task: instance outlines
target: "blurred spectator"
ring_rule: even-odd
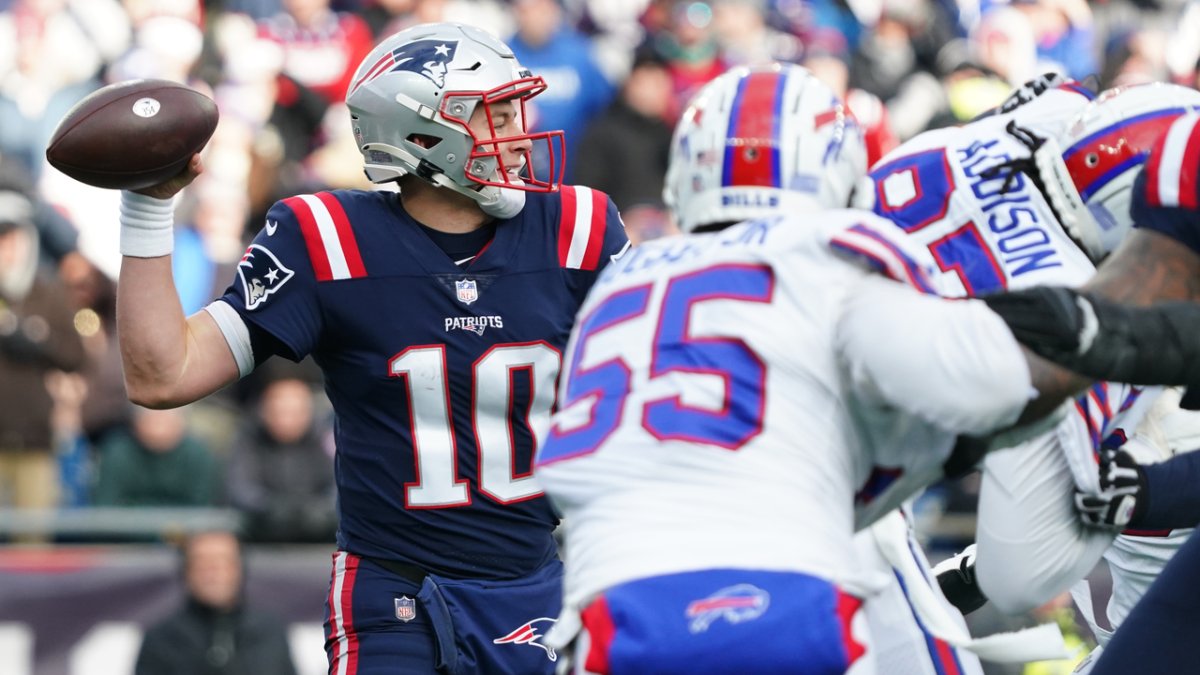
[[[82,405],[87,395],[87,383],[82,375],[60,371],[50,371],[46,377],[46,387],[53,400],[50,422],[57,465],[60,491],[59,507],[79,507],[89,505],[92,467],[91,448],[83,432]]]
[[[892,129],[902,141],[924,130],[934,115],[945,107],[945,94],[938,76],[941,72],[938,63],[951,36],[948,19],[928,0],[884,0],[874,29],[865,33],[852,52],[849,82],[851,88],[864,90],[882,100],[887,108]]]
[[[314,406],[314,393],[309,383],[297,372],[288,372],[267,383],[260,397],[256,417],[234,440],[227,472],[227,491],[230,503],[246,515],[247,537],[253,541],[292,542],[332,542],[336,530],[335,489],[331,449],[327,448],[328,432],[318,421]]]
[[[1038,60],[1037,72],[1053,71],[1061,72],[1074,79],[1081,80],[1087,76],[1098,74],[1099,68],[1090,7],[1085,0],[1019,0],[1013,5],[1027,17],[1033,32]]]
[[[45,377],[56,370],[75,371],[83,364],[84,351],[72,322],[72,314],[65,290],[60,282],[39,265],[39,239],[33,223],[33,204],[25,194],[0,188],[0,503],[25,508],[44,508],[56,506],[59,494],[58,469],[54,455],[50,418],[53,402]]]
[[[780,31],[767,24],[767,0],[714,0],[712,4],[714,29],[724,57],[728,65],[760,65],[775,61],[798,62],[803,51],[803,46],[798,38],[791,34]]]
[[[205,532],[192,535],[183,546],[182,572],[186,595],[183,606],[171,616],[147,629],[137,657],[134,675],[296,675],[290,653],[285,625],[273,616],[244,607],[245,566],[237,537],[227,532]]]
[[[529,103],[527,124],[531,130],[562,129],[565,133],[566,164],[565,183],[577,182],[574,172],[577,166],[574,151],[589,120],[609,103],[614,93],[613,86],[598,66],[591,41],[565,22],[560,0],[512,0],[517,33],[507,40],[521,64],[547,82],[547,90]],[[534,160],[537,175],[548,175],[549,158],[538,155],[536,146]]]
[[[105,64],[125,50],[130,34],[128,20],[116,0],[16,0],[9,11],[0,13],[0,153],[22,164],[35,178],[42,170],[44,149],[59,119],[79,99],[98,86],[98,76]]]
[[[209,448],[188,430],[186,417],[181,409],[153,410],[135,406],[131,429],[115,431],[102,440],[97,448],[98,462],[97,483],[92,502],[98,506],[132,506],[165,507],[209,506],[215,503],[218,473],[217,462]]]
[[[321,96],[328,102],[343,102],[354,71],[358,64],[370,51],[374,44],[374,38],[365,21],[356,15],[332,11],[329,0],[283,0],[283,11],[261,22],[259,28],[261,36],[279,43],[284,51],[282,73]]]
[[[1100,74],[1100,83],[1103,88],[1141,84],[1168,79],[1165,48],[1168,37],[1156,31],[1140,30],[1115,34],[1105,50],[1104,70]]]
[[[663,29],[650,35],[650,44],[666,60],[673,85],[672,125],[687,103],[699,88],[725,71],[728,65],[721,55],[712,25],[713,15],[711,6],[702,2],[686,0],[667,0],[663,3],[665,10],[665,24]]]
[[[613,103],[588,126],[580,141],[575,173],[578,182],[606,192],[622,212],[637,205],[661,206],[663,182],[669,157],[672,128],[667,120],[672,111],[672,83],[664,62],[652,52],[643,49]]]
[[[59,266],[59,275],[66,287],[75,311],[74,325],[82,340],[87,359],[81,371],[86,385],[86,396],[82,402],[81,417],[82,430],[93,448],[108,432],[129,426],[132,408],[125,391],[119,347],[115,338],[115,283],[80,253],[66,255]]]
[[[135,27],[133,46],[112,64],[107,78],[110,82],[144,78],[164,79],[183,83],[187,83],[200,56],[203,45],[203,34],[196,24],[186,19],[173,16],[152,16]]]

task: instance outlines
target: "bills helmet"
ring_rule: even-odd
[[[1035,155],[1046,193],[1064,228],[1094,262],[1101,260],[1116,247],[1132,227],[1130,211],[1133,184],[1152,147],[1181,116],[1200,109],[1200,91],[1173,84],[1153,83],[1105,90],[1074,117],[1060,137],[1047,139]]]
[[[480,29],[460,24],[438,23],[413,26],[384,39],[361,63],[346,93],[354,137],[364,158],[366,175],[374,183],[390,182],[406,174],[414,174],[430,182],[470,196],[484,207],[501,199],[499,191],[508,188],[522,191],[551,192],[558,189],[562,177],[563,139],[562,131],[527,132],[525,102],[545,90],[545,82],[520,65],[508,46]],[[551,162],[548,175],[535,176],[526,151],[519,166],[507,166],[501,154],[501,144],[516,142],[543,143]],[[490,105],[511,101],[516,117],[498,132]],[[489,134],[477,135],[468,124],[478,109],[486,118]]]
[[[671,158],[664,189],[664,199],[682,231],[690,232],[709,224],[736,222],[779,212],[791,213],[846,207],[856,183],[866,170],[866,152],[861,130],[841,100],[809,71],[797,65],[774,64],[769,66],[734,68],[706,84],[695,96],[677,124],[672,143]]]

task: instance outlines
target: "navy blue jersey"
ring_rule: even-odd
[[[339,191],[287,198],[270,208],[266,224],[240,262],[235,280],[223,297],[245,320],[277,339],[284,357],[297,360],[311,354],[325,375],[325,389],[336,414],[336,468],[340,520],[338,547],[358,555],[402,561],[451,577],[506,578],[531,572],[555,553],[551,533],[558,519],[530,473],[534,448],[547,432],[561,358],[576,312],[601,268],[628,243],[615,207],[605,194],[582,187],[566,187],[554,194],[531,193],[520,215],[499,223],[494,238],[466,268],[459,268],[404,210],[395,192]]]

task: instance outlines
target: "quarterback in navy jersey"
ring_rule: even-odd
[[[578,308],[600,271],[629,246],[618,212],[608,196],[583,186],[561,186],[561,166],[539,177],[527,161],[536,144],[561,158],[562,131],[527,132],[523,103],[545,89],[545,82],[520,66],[507,46],[485,33],[459,24],[426,24],[408,29],[383,40],[359,67],[346,98],[369,180],[397,184],[398,191],[337,190],[287,198],[273,205],[223,297],[185,319],[170,278],[171,197],[203,171],[198,155],[181,176],[143,191],[122,193],[122,266],[118,322],[128,391],[135,403],[166,408],[194,401],[243,376],[272,355],[297,360],[310,355],[321,368],[334,413],[340,525],[327,604],[325,645],[332,673],[552,673],[558,654],[542,640],[560,610],[562,569],[552,534],[559,519],[531,475],[533,455],[548,431],[561,357]]]
[[[339,548],[364,556],[411,563],[428,571],[455,577],[513,578],[537,568],[556,554],[550,533],[557,520],[530,474],[532,450],[545,431],[562,352],[578,307],[604,261],[626,243],[615,208],[601,192],[566,185],[558,193],[530,195],[520,214],[497,224],[494,237],[474,259],[459,267],[404,209],[397,193],[338,190],[279,201],[238,267],[237,278],[222,298],[254,330],[265,332],[279,354],[295,360],[311,354],[324,371],[327,393],[337,413],[336,446],[340,512]],[[586,235],[572,240],[575,227]]]

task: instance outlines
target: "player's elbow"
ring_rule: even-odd
[[[128,398],[133,404],[150,409],[168,409],[184,405],[189,402],[183,399],[169,387],[165,386],[161,383],[149,381],[140,378],[132,377],[127,373],[125,377],[125,386]]]
[[[982,559],[977,559],[976,564],[977,585],[982,593],[999,612],[1008,615],[1016,615],[1030,611],[1044,604],[1049,598],[1045,597],[1047,591],[1039,579],[1014,573],[1010,570],[992,570],[987,563],[983,563]]]

